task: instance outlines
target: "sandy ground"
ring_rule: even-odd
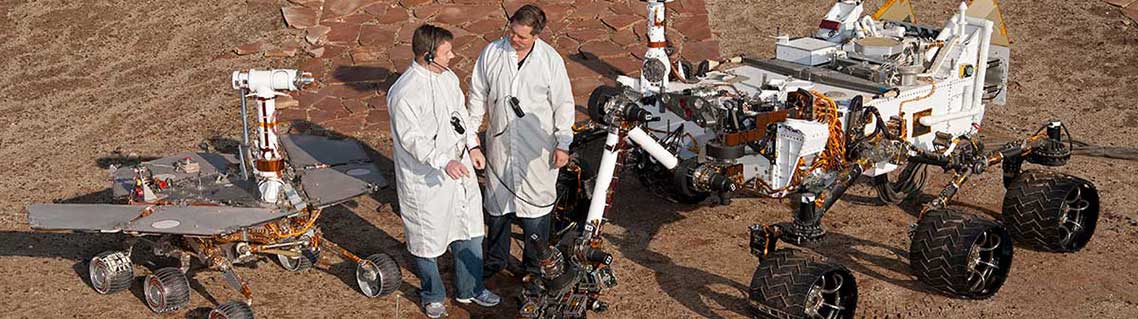
[[[244,67],[290,67],[298,61],[231,56],[228,51],[238,45],[293,32],[285,29],[276,5],[249,5],[242,1],[0,1],[0,27],[6,39],[0,45],[0,182],[0,296],[0,318],[108,317],[155,318],[142,303],[139,283],[130,292],[100,297],[85,282],[87,257],[118,246],[119,236],[30,232],[20,210],[25,204],[55,201],[94,202],[106,199],[106,158],[117,149],[150,157],[196,148],[200,141],[215,136],[238,136],[236,94],[229,89],[229,72]],[[1017,248],[1011,276],[998,295],[988,300],[959,300],[931,292],[908,273],[906,229],[918,206],[876,206],[869,186],[858,185],[827,216],[828,239],[809,248],[855,270],[860,290],[859,314],[865,317],[1138,318],[1138,223],[1133,172],[1138,163],[1077,156],[1058,170],[1092,179],[1101,190],[1103,213],[1097,234],[1087,248],[1077,254],[1051,254]],[[1066,120],[1077,138],[1099,145],[1135,147],[1138,112],[1130,103],[1138,98],[1138,30],[1115,10],[1099,1],[1011,0],[1001,2],[1014,42],[1010,104],[990,109],[984,132],[995,138],[1018,137],[1051,117]],[[685,206],[659,201],[626,177],[606,231],[620,285],[605,297],[613,306],[602,318],[743,318],[747,315],[746,288],[757,261],[746,250],[746,225],[790,220],[788,208],[775,200],[739,199],[729,206]],[[238,271],[252,283],[259,318],[346,317],[419,317],[414,291],[419,282],[410,274],[398,216],[392,212],[393,190],[327,212],[321,224],[330,239],[360,254],[388,251],[400,256],[406,283],[397,297],[365,299],[356,290],[348,263],[325,272],[289,273],[266,261]],[[770,37],[777,26],[785,33],[804,34],[812,30],[833,0],[710,0],[707,6],[725,55],[743,53],[767,57],[774,52]],[[237,297],[216,273],[198,272],[189,310],[161,317],[200,317],[211,306]],[[1003,193],[997,173],[972,179],[955,203],[991,215],[999,211]],[[916,0],[920,21],[943,21],[957,4],[952,0]],[[494,310],[451,308],[452,317],[511,317],[511,303]],[[380,136],[363,139],[382,156],[390,155],[390,143]],[[502,292],[516,291],[504,277],[490,283]],[[935,192],[946,180],[936,177],[925,193]],[[867,1],[868,9],[884,1]]]

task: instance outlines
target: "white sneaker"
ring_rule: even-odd
[[[474,298],[456,298],[456,301],[463,304],[468,304],[472,302],[484,307],[492,307],[498,305],[501,301],[501,297],[493,293],[486,289],[485,289]]]
[[[432,303],[429,303],[423,306],[425,315],[430,318],[439,318],[448,316],[446,309],[444,304],[440,302],[436,302]]]

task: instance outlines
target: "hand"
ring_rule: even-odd
[[[480,148],[477,148],[470,151],[470,154],[473,166],[475,169],[480,170],[484,169],[485,165],[485,158]]]
[[[459,179],[468,176],[469,172],[464,165],[460,162],[456,160],[452,160],[446,164],[445,173],[453,179]]]
[[[569,159],[569,152],[561,149],[556,149],[553,156],[554,164],[555,168],[559,169],[563,167],[567,164]]]

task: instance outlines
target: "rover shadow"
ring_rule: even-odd
[[[594,72],[603,76],[606,78],[614,80],[620,75],[627,75],[611,64],[605,61],[592,53],[584,51],[581,51],[577,53],[568,55],[569,60],[582,64]]]
[[[400,74],[384,67],[361,65],[341,65],[329,73],[330,77],[358,91],[368,91],[372,92],[381,91],[386,92],[394,83],[398,78]]]
[[[852,271],[865,275],[878,280],[914,291],[955,299],[967,299],[934,289],[912,276],[908,259],[909,255],[908,247],[896,247],[881,243],[863,239],[851,235],[835,232],[830,232],[819,242],[802,246],[828,258],[832,261],[847,267]],[[937,198],[936,196],[921,192],[896,205],[913,218],[912,222],[916,222],[925,204]],[[974,204],[952,201],[949,206],[967,208],[966,213],[976,213],[988,216],[993,219],[999,219],[999,213]],[[886,251],[887,255],[879,255],[862,251],[861,247]],[[904,279],[889,275],[873,268],[885,269],[892,272],[904,275]],[[842,200],[856,204],[856,196],[854,201],[850,201],[851,193],[844,194]],[[875,206],[888,206],[883,203]]]
[[[842,265],[853,271],[884,282],[917,292],[934,294],[954,298],[958,298],[932,289],[912,276],[909,267],[907,250],[873,241],[862,239],[851,235],[834,232],[830,232],[818,243],[801,246],[812,250],[834,262]],[[866,252],[861,248],[867,248],[886,251],[885,256]],[[873,268],[881,268],[899,274],[904,278],[892,276]]]
[[[108,169],[112,167],[126,167],[135,166],[143,162],[159,159],[161,157],[147,156],[142,156],[135,154],[122,154],[119,150],[109,155],[96,159],[96,165],[103,169]]]
[[[679,264],[666,254],[654,250],[650,247],[651,239],[656,237],[664,226],[686,218],[683,213],[700,207],[700,205],[686,205],[665,200],[641,187],[632,172],[625,172],[616,192],[623,194],[619,198],[633,198],[636,203],[622,203],[613,207],[609,213],[611,223],[625,228],[625,236],[606,234],[605,238],[612,243],[626,259],[652,270],[654,278],[664,292],[670,297],[701,316],[709,318],[724,318],[713,312],[713,308],[727,307],[731,311],[741,316],[749,316],[748,287],[744,284],[704,270]],[[727,294],[713,290],[713,286],[724,286],[732,288],[737,293]],[[713,202],[716,198],[711,198],[704,201],[703,205]],[[707,301],[712,301],[719,306],[710,305]]]

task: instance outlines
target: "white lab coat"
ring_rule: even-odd
[[[412,255],[427,258],[437,257],[443,254],[451,242],[484,235],[480,191],[466,147],[476,146],[475,129],[466,124],[472,122],[467,111],[463,106],[464,100],[457,76],[452,72],[435,73],[414,62],[387,92],[393,139],[393,152],[401,217],[404,223],[407,247]],[[445,168],[447,162],[460,159],[470,172],[471,176],[456,180],[446,175]],[[458,134],[451,123],[451,117],[461,117],[466,134]]]
[[[472,73],[468,104],[473,122],[481,124],[484,113],[489,117],[489,123],[484,142],[487,161],[493,172],[489,172],[487,186],[488,199],[483,204],[492,217],[515,211],[518,217],[530,218],[541,217],[552,211],[552,206],[542,208],[534,205],[549,205],[556,200],[555,187],[558,171],[553,164],[553,153],[556,148],[567,150],[572,140],[572,125],[575,118],[575,105],[571,87],[563,59],[553,47],[538,38],[522,67],[518,69],[518,54],[504,37],[488,45],[481,53]],[[506,100],[509,95],[517,97],[526,116],[518,118]],[[503,181],[509,188],[503,187]]]

